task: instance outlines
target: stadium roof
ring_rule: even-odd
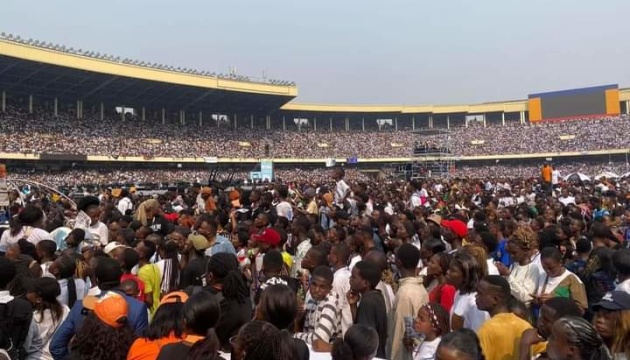
[[[236,113],[246,114],[269,113],[278,109],[297,95],[297,88],[294,83],[284,82],[278,84],[253,82],[208,75],[198,72],[184,73],[179,71],[147,66],[136,63],[131,64],[106,58],[92,57],[55,48],[47,48],[8,40],[0,38],[0,90],[5,91],[10,96],[32,96],[38,101],[58,98],[60,102],[71,103],[81,100],[86,104],[98,104],[102,102],[113,106],[144,107],[151,109],[206,111],[229,114]]]

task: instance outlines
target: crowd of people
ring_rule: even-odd
[[[547,153],[621,149],[630,148],[630,121],[626,115],[622,116],[537,124],[452,127],[448,138],[443,135],[426,135],[420,139],[410,131],[374,131],[313,131],[292,127],[293,131],[282,131],[282,127],[269,130],[240,126],[236,129],[229,122],[222,124],[210,119],[202,127],[194,120],[184,125],[170,119],[164,124],[153,118],[141,122],[136,115],[123,122],[120,114],[108,114],[102,121],[99,113],[86,113],[84,119],[78,120],[72,111],[59,112],[55,117],[50,110],[36,108],[31,115],[21,106],[8,106],[6,111],[0,114],[0,151],[15,153],[62,153],[119,157],[131,156],[156,157],[198,157],[258,158],[272,156],[276,158],[317,158],[340,157],[376,158],[411,157],[415,145],[429,143],[456,156]]]
[[[630,359],[630,184],[604,178],[599,187],[561,181],[551,186],[551,168],[546,166],[539,177],[524,179],[454,179],[447,181],[364,182],[360,179],[348,179],[342,167],[332,168],[320,181],[307,178],[291,183],[264,184],[252,190],[191,187],[149,197],[123,189],[109,189],[80,199],[75,206],[67,200],[50,198],[34,192],[23,198],[12,197],[10,226],[0,235],[0,359],[239,359],[254,360],[331,359],[508,360]]]

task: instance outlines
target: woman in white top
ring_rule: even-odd
[[[41,228],[44,224],[44,214],[41,209],[32,205],[28,205],[16,216],[12,222],[9,230],[5,231],[0,239],[0,252],[6,252],[9,245],[15,244],[22,239],[26,239],[35,245],[40,241],[44,239],[50,239],[50,234]]]
[[[38,344],[43,346],[35,352],[29,353],[28,358],[39,360],[51,360],[53,359],[49,351],[50,340],[60,325],[67,317],[70,311],[68,307],[59,303],[56,298],[61,293],[61,289],[58,283],[55,279],[47,277],[42,277],[27,285],[27,298],[34,307],[33,322],[37,328],[36,336],[40,337],[41,341],[33,341],[33,344]],[[28,351],[31,352],[31,347]]]
[[[463,251],[459,251],[454,255],[447,273],[447,283],[457,288],[451,313],[451,326],[452,330],[458,330],[462,328],[467,328],[475,331],[490,318],[488,313],[477,308],[476,301],[476,290],[478,283],[484,275],[482,267],[474,256]]]
[[[501,276],[506,276],[510,285],[512,294],[515,298],[528,306],[533,299],[531,295],[535,293],[537,287],[539,276],[538,268],[536,264],[532,262],[530,255],[531,247],[534,242],[537,235],[528,228],[518,227],[509,239],[507,246],[507,250],[514,262],[509,269],[501,263],[496,263]]]

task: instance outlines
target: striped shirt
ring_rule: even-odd
[[[305,308],[306,312],[303,332],[294,333],[294,337],[302,340],[311,345],[315,339],[319,339],[327,343],[332,343],[337,337],[341,336],[342,331],[341,322],[342,317],[341,315],[340,296],[332,290],[323,301],[315,301],[308,292],[305,304]]]

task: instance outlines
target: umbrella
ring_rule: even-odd
[[[591,181],[590,177],[587,176],[587,175],[577,172],[579,173],[574,173],[570,174],[565,177],[565,181],[572,182],[580,182]]]
[[[595,176],[595,180],[600,180],[601,178],[614,179],[618,178],[620,177],[616,174],[612,172],[608,171],[605,171]]]

